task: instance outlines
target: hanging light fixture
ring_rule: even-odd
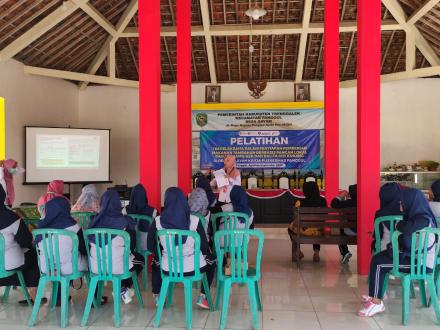
[[[246,12],[245,14],[249,17],[250,17],[254,20],[258,20],[267,14],[267,11],[263,8],[255,7],[253,8],[249,8]]]

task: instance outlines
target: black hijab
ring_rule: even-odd
[[[0,185],[0,230],[8,227],[13,224],[13,223],[19,219],[20,219],[18,215],[7,207],[5,204],[6,197],[6,193],[2,185]]]
[[[434,181],[431,186],[431,190],[433,194],[434,199],[432,200],[435,202],[440,202],[440,179]]]
[[[160,216],[160,222],[161,226],[165,229],[169,229],[190,230],[190,208],[187,200],[181,189],[176,187],[170,187],[165,191],[164,209]],[[186,243],[187,236],[183,236],[182,243]]]
[[[319,188],[316,182],[314,181],[308,181],[303,184],[303,188],[302,189],[305,197],[305,201],[307,205],[312,205],[319,206],[320,204],[321,198]]]
[[[202,188],[206,192],[209,204],[209,206],[212,206],[216,198],[209,181],[207,177],[206,176],[202,176],[196,179],[196,187],[198,188]]]

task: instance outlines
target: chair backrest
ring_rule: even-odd
[[[223,230],[247,229],[249,229],[249,217],[247,214],[238,212],[220,212],[211,215],[211,221],[213,229],[213,234],[214,234],[218,231],[217,224],[217,219],[222,218],[223,218]],[[240,219],[244,220],[244,228],[239,228],[238,225],[243,222],[240,222]]]
[[[94,237],[94,244],[96,248],[96,253],[97,275],[104,280],[111,280],[113,277],[112,250],[112,239],[116,237],[120,237],[124,240],[123,263],[123,274],[129,274],[130,239],[129,235],[126,231],[104,228],[96,228],[85,230],[84,235],[87,250],[89,265],[92,265],[90,250],[90,238]]]
[[[264,240],[264,234],[258,230],[223,230],[217,232],[214,238],[218,263],[218,265],[223,265],[223,261],[227,252],[230,258],[230,265],[231,273],[228,277],[235,281],[245,281],[248,277],[249,260],[248,249],[250,238],[254,237],[258,239],[257,254],[256,252],[255,267],[256,273],[251,275],[256,277],[257,280],[260,279],[261,273],[261,263]],[[222,279],[226,277],[223,270],[223,267],[218,267],[218,278]],[[220,247],[222,240],[224,243],[224,248]]]
[[[151,225],[153,221],[153,219],[151,216],[134,214],[128,214],[128,216],[134,220],[135,220],[136,224],[136,250],[140,252],[143,250],[142,248],[141,233],[139,229],[139,223],[142,221],[144,221]]]
[[[71,215],[78,223],[79,226],[83,229],[87,229],[90,222],[92,216],[96,215],[96,213],[92,212],[72,212]]]
[[[436,217],[437,226],[440,227],[440,217]]]
[[[385,216],[376,218],[374,222],[374,232],[376,240],[375,243],[374,254],[381,252],[381,241],[380,228],[381,224],[385,225],[385,223],[389,223],[389,228],[390,234],[389,232],[390,242],[396,228],[396,224],[404,218],[400,215],[394,215],[392,216]]]
[[[163,254],[166,253],[168,261],[169,271],[167,276],[172,280],[180,280],[184,278],[184,248],[183,237],[186,236],[188,240],[191,237],[194,241],[194,279],[201,279],[200,270],[200,238],[197,232],[188,230],[166,229],[162,229],[157,232],[157,242],[159,254],[159,260],[161,265],[160,269],[163,277],[162,264]],[[161,249],[161,244],[163,249],[163,252]]]
[[[4,237],[2,233],[0,233],[0,274],[6,272],[5,267],[5,242]]]
[[[78,247],[79,243],[77,234],[71,231],[60,229],[49,229],[37,229],[32,232],[34,239],[41,237],[41,241],[37,246],[38,261],[41,275],[44,274],[48,280],[60,280],[62,276],[61,272],[60,253],[60,237],[64,236],[70,238],[72,241],[72,274],[68,274],[73,275],[78,274]],[[45,272],[42,271],[41,258],[44,258]]]
[[[435,268],[435,263],[439,252],[440,244],[440,228],[425,228],[412,234],[411,241],[411,263],[409,272],[412,279],[425,279],[427,272],[427,261],[428,253],[430,253],[433,260],[433,265]],[[399,276],[404,275],[399,270],[399,245],[398,238],[402,233],[396,230],[392,236],[393,256],[393,271],[394,275]]]
[[[288,189],[286,190],[290,189],[290,184],[289,180],[290,181],[288,177],[280,177],[278,181],[278,185],[279,189]]]
[[[254,189],[258,188],[258,178],[256,177],[249,177],[247,180],[247,189]]]
[[[205,216],[203,214],[194,212],[191,212],[191,214],[198,217],[200,222],[201,222],[202,225],[206,232],[207,228],[207,224]]]

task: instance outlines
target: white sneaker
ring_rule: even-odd
[[[379,304],[374,304],[371,300],[370,302],[365,304],[363,309],[360,310],[357,314],[358,316],[363,317],[371,317],[379,313],[381,313],[385,311],[385,307],[383,302],[382,302]]]
[[[130,298],[133,298],[135,295],[135,290],[132,288],[127,288],[127,293]]]
[[[132,300],[130,296],[129,297],[128,289],[126,288],[122,288],[121,291],[121,295],[120,293],[121,299],[124,303],[125,304],[127,304],[131,302]]]

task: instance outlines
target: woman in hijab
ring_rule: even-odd
[[[402,234],[399,238],[399,252],[400,266],[399,271],[404,272],[409,272],[411,265],[411,248],[412,234],[419,230],[429,227],[437,227],[435,218],[423,193],[419,190],[411,188],[401,190],[401,210],[403,213],[403,220],[397,223],[397,228]],[[362,296],[362,301],[365,307],[358,312],[358,316],[369,317],[386,310],[383,301],[384,292],[383,291],[383,286],[386,274],[392,270],[393,266],[393,252],[390,243],[388,249],[373,256],[370,266],[369,281],[369,294]],[[426,265],[427,272],[432,272],[436,262],[435,248],[431,248],[428,252],[426,260]],[[434,237],[428,239],[436,245]]]
[[[158,214],[156,209],[150,206],[149,207],[147,193],[145,189],[142,184],[138,184],[133,187],[130,198],[130,201],[126,208],[126,212],[129,216],[130,214],[139,215],[144,215],[152,217],[154,219]],[[147,250],[147,242],[149,227],[149,223],[145,221],[140,221],[138,225],[138,230],[140,231],[141,245],[142,250]]]
[[[56,197],[61,197],[67,199],[63,194],[64,192],[64,181],[62,180],[53,180],[48,184],[47,191],[38,201],[37,203],[37,207],[43,218],[45,214],[44,215],[45,204],[52,199]]]
[[[6,193],[6,199],[5,201],[6,205],[11,206],[13,205],[15,198],[15,194],[13,180],[13,175],[24,173],[24,169],[18,166],[18,162],[13,159],[7,159],[0,162],[0,183],[3,187],[3,188]]]
[[[355,184],[349,186],[348,191],[344,190],[340,192],[338,196],[334,198],[331,202],[331,207],[336,209],[349,208],[357,208],[357,185]],[[343,244],[339,246],[341,257],[341,264],[347,264],[352,256],[352,255],[349,251],[347,244]],[[350,234],[356,234],[352,230],[348,230],[352,233]],[[343,234],[346,230],[344,228]]]
[[[209,208],[213,208],[216,205],[217,201],[216,197],[213,191],[209,181],[207,177],[203,176],[200,176],[196,181],[196,188],[202,188],[205,192],[208,200],[209,206]]]
[[[195,188],[191,193],[189,197],[188,202],[190,209],[190,210],[193,214],[197,214],[203,216],[205,219],[206,224],[205,231],[205,232],[208,238],[208,231],[210,218],[209,203],[206,193],[202,188]]]
[[[198,233],[200,237],[200,272],[207,274],[208,284],[211,285],[215,269],[215,259],[210,255],[207,237],[204,229],[197,216],[191,215],[189,205],[182,191],[176,187],[171,187],[166,190],[165,194],[164,209],[161,215],[157,217],[150,227],[148,238],[148,250],[152,252],[155,256],[152,265],[152,288],[153,296],[157,304],[159,297],[162,282],[160,270],[161,267],[158,256],[160,252],[157,249],[157,231],[164,229],[171,229],[190,230]],[[183,260],[184,272],[190,277],[194,272],[194,240],[189,237],[183,237],[183,249],[184,253]],[[197,305],[204,309],[210,309],[205,296],[203,285],[200,294],[197,300]],[[169,271],[169,261],[165,249],[162,252],[162,269],[165,273]],[[165,242],[161,240],[161,247]]]
[[[222,205],[222,212],[238,212],[247,214],[249,218],[249,228],[252,229],[253,227],[253,221],[254,217],[252,209],[248,206],[248,198],[246,192],[242,186],[235,185],[231,190],[230,197],[232,203]],[[240,228],[245,229],[245,223],[240,223],[237,228],[240,229]],[[222,228],[222,224],[217,224],[217,228]]]
[[[88,229],[97,228],[106,228],[110,229],[123,230],[128,232],[130,236],[130,249],[131,253],[129,257],[129,267],[130,271],[134,271],[138,274],[142,271],[144,263],[144,258],[135,251],[136,247],[136,239],[135,224],[132,218],[122,215],[121,208],[121,203],[118,193],[114,190],[108,190],[102,195],[100,203],[100,212],[92,218]],[[122,274],[124,270],[124,242],[121,237],[116,236],[112,238],[112,256],[113,274]],[[122,280],[121,297],[122,301],[126,304],[132,301],[135,290],[131,289],[132,283],[131,279]],[[92,272],[97,273],[97,255],[96,246],[94,240],[94,236],[91,236],[89,240],[91,242],[90,255],[90,267]]]
[[[299,207],[327,207],[327,203],[325,198],[320,195],[319,187],[316,181],[308,181],[304,183],[302,188],[305,198],[298,200],[298,203],[294,206]],[[319,262],[320,260],[319,252],[320,252],[320,244],[313,244],[313,248],[314,252],[313,259],[314,262]],[[300,259],[304,258],[304,254],[303,254],[300,249],[299,253],[296,253],[296,244],[293,244],[293,252],[292,257],[295,262],[298,255]],[[289,226],[289,231],[291,232],[295,229]],[[307,229],[312,229],[311,227]]]
[[[72,208],[71,212],[90,212],[97,213],[99,210],[99,195],[94,184],[88,184],[82,188],[82,192],[80,196],[75,204]]]
[[[430,192],[429,193],[430,200],[429,204],[433,213],[437,218],[440,217],[440,178],[432,183]]]
[[[88,269],[87,258],[87,252],[85,247],[84,238],[82,230],[75,220],[70,216],[70,204],[65,198],[59,197],[55,197],[45,204],[45,216],[42,220],[38,222],[37,229],[61,229],[70,231],[77,234],[79,243],[78,266],[78,271],[84,271]],[[59,242],[59,249],[61,268],[61,273],[64,275],[72,274],[72,240],[68,237],[60,237]],[[43,273],[46,271],[46,267],[44,258],[40,256],[40,266]],[[41,237],[37,236],[35,242],[38,246],[40,248]]]
[[[396,183],[385,183],[380,189],[379,195],[380,201],[380,209],[376,211],[375,219],[385,216],[389,216],[402,215],[402,212],[400,211],[401,191],[401,187]],[[380,229],[381,251],[386,250],[387,246],[391,241],[389,223],[382,223],[379,229]],[[376,237],[373,237],[372,248],[375,244]]]
[[[5,205],[6,193],[2,185],[0,185],[0,232],[3,236],[5,245],[5,255],[1,256],[4,260],[5,271],[18,269],[22,270],[26,285],[30,289],[29,293],[34,300],[40,276],[36,251],[32,244],[33,238],[28,228],[22,219]],[[0,286],[20,286],[17,275],[0,279]],[[26,300],[22,300],[19,304],[27,304]]]

